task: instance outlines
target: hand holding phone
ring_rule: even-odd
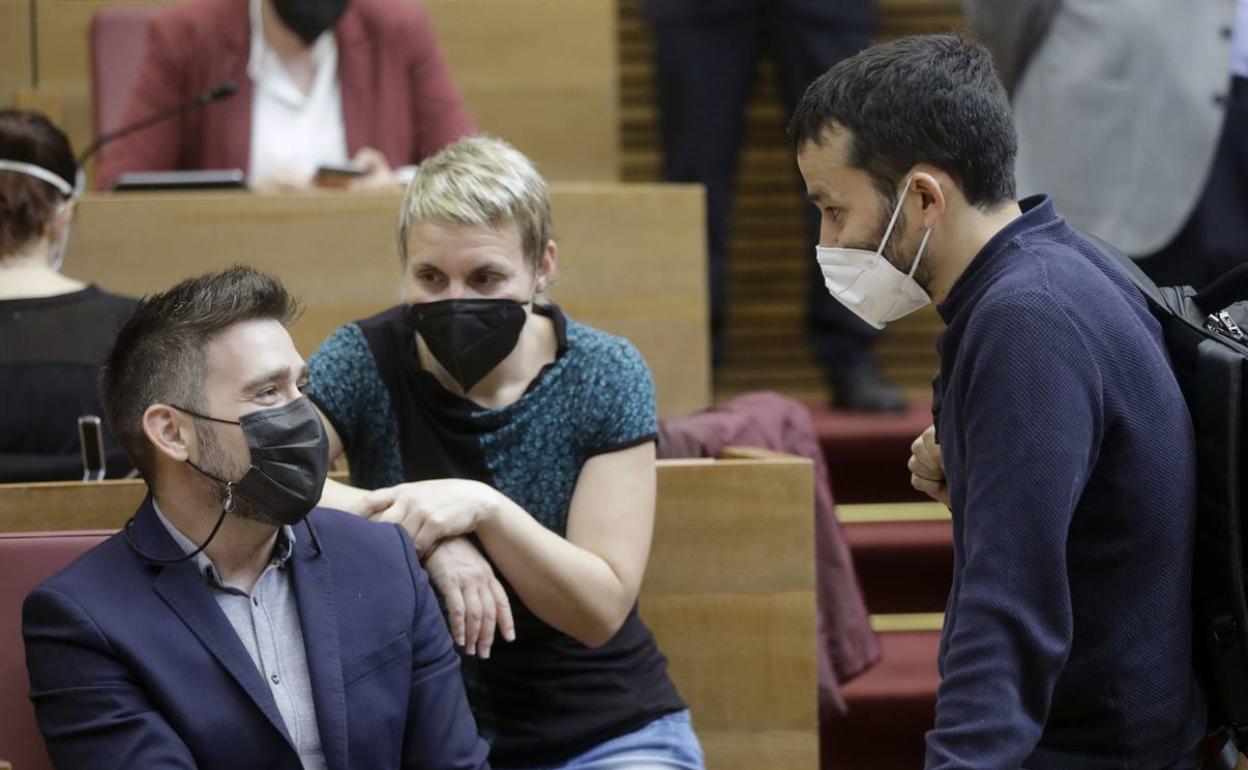
[[[367,174],[369,170],[362,165],[355,163],[345,164],[321,164],[314,174],[313,181],[314,186],[338,189],[349,187],[352,181]]]

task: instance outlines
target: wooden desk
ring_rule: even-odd
[[[440,42],[452,72],[480,129],[508,140],[535,160],[546,179],[569,181],[615,181],[619,175],[619,129],[616,9],[613,0],[424,0],[437,28]],[[38,22],[37,57],[40,89],[59,99],[66,129],[75,148],[83,149],[92,137],[88,34],[91,17],[101,6],[150,5],[154,0],[34,0]],[[7,73],[9,53],[3,43],[19,34],[19,27],[9,28],[7,14],[0,25],[0,73]],[[28,22],[20,31],[29,46]],[[0,0],[24,6],[31,0]],[[6,86],[0,80],[0,96]]]
[[[769,460],[675,460],[659,462],[656,529],[641,600],[642,614],[669,660],[671,676],[690,708],[707,757],[707,766],[716,770],[815,770],[818,764],[813,529],[812,463],[792,457]],[[79,482],[0,486],[0,531],[113,529],[121,526],[141,501],[145,488],[137,480],[86,484]]]
[[[188,276],[241,263],[278,274],[306,305],[305,313],[293,330],[296,344],[306,357],[338,325],[368,316],[397,302],[400,271],[395,240],[399,195],[315,193],[281,196],[240,193],[194,194],[88,195],[81,204],[64,269],[69,276],[96,282],[110,291],[133,295],[163,290]],[[575,319],[630,338],[646,358],[655,376],[660,415],[674,416],[702,409],[710,403],[710,389],[702,191],[696,186],[650,185],[556,185],[550,190],[559,252],[559,277],[550,295]]]

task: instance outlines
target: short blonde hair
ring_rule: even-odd
[[[404,266],[408,260],[408,238],[414,224],[426,222],[448,225],[503,226],[511,223],[519,231],[526,263],[536,267],[552,235],[553,227],[546,184],[530,161],[511,145],[497,138],[479,135],[460,139],[421,163],[405,192],[398,222],[398,248]]]

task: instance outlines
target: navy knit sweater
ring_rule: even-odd
[[[1167,361],[1158,325],[1122,271],[1056,214],[1047,197],[1022,201],[1023,214],[984,246],[938,310],[948,325],[939,342],[941,369],[935,412],[953,511],[955,574],[940,651],[941,676],[935,727],[927,736],[927,770],[1050,770],[1186,768],[1205,726],[1204,699],[1192,665],[1191,573],[1194,541],[1195,452],[1189,415]]]

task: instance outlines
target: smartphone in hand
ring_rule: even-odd
[[[348,163],[346,164],[322,164],[317,169],[312,179],[314,186],[340,189],[348,186],[351,181],[366,174],[366,170],[362,165]]]

